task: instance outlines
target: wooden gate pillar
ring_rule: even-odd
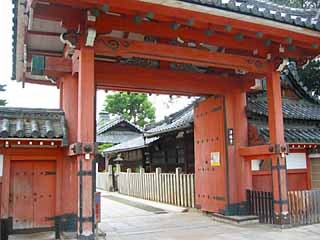
[[[267,85],[268,107],[268,113],[270,144],[270,152],[275,152],[272,156],[272,177],[273,185],[274,207],[274,223],[280,225],[289,224],[288,207],[288,197],[287,176],[286,161],[285,154],[287,151],[285,144],[284,135],[283,116],[282,109],[281,88],[280,77],[280,73],[274,70],[273,69],[267,77]]]
[[[80,50],[79,61],[78,92],[78,126],[77,147],[74,148],[77,153],[79,185],[79,201],[78,216],[79,220],[78,225],[78,235],[79,239],[87,239],[89,240],[94,239],[94,226],[93,195],[94,197],[93,177],[95,173],[95,168],[93,167],[95,126],[95,91],[96,93],[94,77],[94,49],[90,47],[81,46]]]
[[[78,119],[78,77],[71,74],[66,74],[61,80],[60,88],[61,94],[60,96],[61,106],[65,114],[65,118],[67,123],[67,134],[69,143],[73,143],[77,142],[77,135],[78,127],[77,129]],[[77,157],[73,156],[67,157],[67,149],[62,160],[62,173],[63,177],[62,192],[62,196],[67,196],[67,198],[64,198],[62,205],[62,214],[73,214],[77,217],[78,201],[78,192],[77,161]],[[67,229],[73,231],[76,229]]]
[[[228,177],[230,202],[228,208],[230,215],[242,215],[247,214],[246,201],[246,189],[252,188],[251,167],[251,162],[243,159],[239,153],[241,146],[246,146],[248,143],[248,126],[246,112],[246,93],[241,91],[235,91],[225,95],[226,115],[226,143],[228,151]]]

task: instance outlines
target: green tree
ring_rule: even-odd
[[[110,113],[122,115],[125,119],[137,125],[142,127],[146,124],[155,121],[155,108],[148,98],[147,94],[137,93],[116,93],[112,94],[106,96],[104,107],[106,111]]]
[[[6,100],[2,99],[0,99],[0,106],[5,106],[7,104]],[[5,85],[0,85],[0,92],[4,92],[5,90]]]

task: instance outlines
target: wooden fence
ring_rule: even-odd
[[[159,202],[171,204],[179,206],[194,208],[195,202],[194,174],[182,174],[180,168],[176,168],[176,173],[161,173],[161,169],[157,168],[155,173],[144,173],[144,169],[141,169],[140,173],[131,173],[130,169],[125,173],[119,173],[118,181],[118,185],[119,193],[124,194],[131,196]]]
[[[96,175],[96,187],[100,189],[102,189],[108,191],[114,191],[113,180],[112,172],[101,172],[103,173],[97,172]]]
[[[304,190],[302,191],[289,191],[288,194],[289,210],[289,214],[290,224],[294,226],[320,223],[320,190]],[[247,199],[249,212],[250,214],[259,216],[260,223],[273,223],[273,197],[272,192],[267,192],[255,191],[247,190]]]
[[[256,191],[247,190],[247,196],[248,208],[249,214],[259,216],[259,222],[262,223],[273,223],[273,211],[274,213],[273,204],[273,196],[272,192],[268,192]]]
[[[288,191],[289,207],[289,212],[290,222],[293,226],[300,225],[312,224],[316,223],[320,223],[320,190],[307,190],[303,191]]]

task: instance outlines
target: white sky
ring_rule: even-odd
[[[2,35],[0,39],[1,48],[0,53],[1,53],[0,68],[0,83],[7,85],[5,93],[0,93],[0,99],[5,98],[9,102],[7,106],[16,107],[54,108],[59,108],[59,91],[56,87],[52,87],[30,84],[26,84],[24,89],[21,84],[11,80],[12,66],[12,9],[11,0],[1,1],[1,2],[0,14],[1,24],[0,28]],[[191,99],[184,97],[178,98],[174,97],[171,101],[169,96],[160,95],[162,96],[151,95],[150,99],[156,107],[156,119],[159,120],[168,115],[182,108],[191,102]],[[97,98],[97,112],[101,111],[103,104],[105,93],[104,91],[98,91]]]

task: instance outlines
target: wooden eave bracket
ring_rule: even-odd
[[[241,156],[248,160],[259,159],[269,159],[273,155],[287,155],[289,151],[289,149],[288,145],[272,144],[270,145],[264,145],[254,146],[244,147],[240,147],[239,151]]]

